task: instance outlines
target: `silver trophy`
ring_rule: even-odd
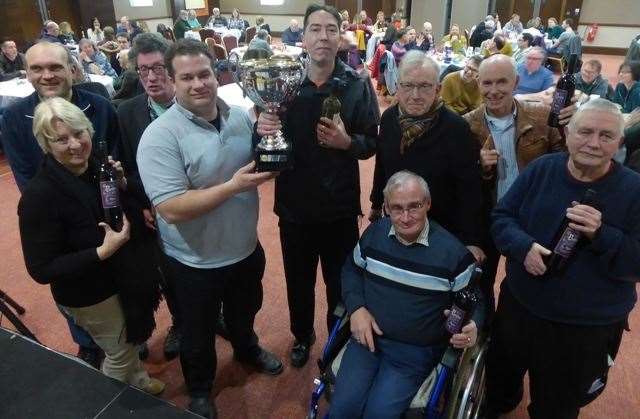
[[[237,82],[245,93],[257,106],[270,113],[277,113],[283,103],[291,101],[296,94],[304,78],[304,68],[302,63],[298,60],[285,55],[274,55],[267,58],[246,58],[240,61],[237,57],[230,57],[230,60],[235,67],[234,75]],[[256,170],[260,172],[265,171],[281,171],[291,166],[292,160],[292,147],[285,139],[282,132],[278,130],[277,134],[264,136],[255,148]]]

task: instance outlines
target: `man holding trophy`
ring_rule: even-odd
[[[340,298],[340,273],[346,257],[354,248],[359,236],[358,217],[361,213],[358,159],[367,159],[375,153],[375,142],[379,120],[379,108],[369,80],[364,78],[336,58],[340,39],[340,16],[335,8],[322,5],[310,5],[305,13],[303,43],[308,53],[309,61],[297,95],[286,106],[285,113],[261,112],[257,125],[257,137],[276,136],[281,128],[292,150],[292,162],[276,179],[275,198],[275,211],[278,215],[289,306],[291,329],[295,339],[291,354],[291,362],[294,367],[303,367],[308,360],[310,347],[315,341],[314,326],[315,285],[317,265],[320,259],[327,292],[328,313],[327,320],[329,328],[333,312]]]
[[[258,202],[257,186],[274,177],[272,172],[256,172],[252,144],[253,124],[246,112],[239,107],[229,106],[217,97],[217,83],[213,68],[214,60],[203,43],[187,39],[174,43],[165,54],[165,66],[175,86],[175,104],[147,127],[141,139],[137,153],[137,162],[146,193],[157,212],[157,226],[163,250],[175,281],[175,291],[182,317],[180,360],[191,401],[189,409],[207,418],[217,418],[216,408],[209,401],[216,368],[215,339],[215,322],[222,302],[235,358],[265,374],[277,375],[283,370],[282,362],[276,356],[260,347],[253,326],[255,316],[262,304],[262,280],[265,264],[265,256],[257,236]]]

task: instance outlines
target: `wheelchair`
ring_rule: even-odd
[[[403,418],[408,419],[476,419],[481,417],[484,398],[485,365],[488,341],[484,336],[478,336],[478,342],[473,347],[462,350],[448,347],[439,363],[419,388]],[[320,374],[314,381],[314,387],[306,419],[319,419],[319,406],[322,396],[330,403],[339,366],[348,341],[351,335],[349,321],[345,308],[339,304],[334,314],[337,318],[318,364]]]

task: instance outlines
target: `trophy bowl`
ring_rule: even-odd
[[[251,58],[240,60],[236,57],[234,75],[236,81],[250,100],[264,111],[276,114],[280,109],[282,104],[291,101],[296,94],[304,78],[304,67],[300,61],[285,55],[274,55],[267,58]],[[260,172],[265,171],[280,171],[290,167],[292,163],[292,151],[291,146],[285,139],[282,132],[278,130],[277,134],[264,136],[255,148],[256,170]]]

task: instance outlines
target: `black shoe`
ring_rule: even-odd
[[[291,364],[296,368],[302,368],[307,362],[309,358],[311,346],[314,344],[316,339],[315,332],[313,332],[309,339],[304,342],[296,340],[291,350],[290,357]]]
[[[77,357],[81,359],[95,368],[99,370],[104,359],[105,355],[103,350],[99,348],[89,348],[80,346],[77,355]]]
[[[229,332],[225,321],[224,316],[221,309],[216,323],[215,332],[217,335],[228,341],[230,341]]]
[[[240,362],[244,364],[249,365],[253,367],[260,372],[270,375],[277,375],[281,373],[284,368],[281,360],[276,357],[276,355],[262,348],[259,348],[259,354],[254,357],[249,359],[241,358],[236,358]]]
[[[218,416],[216,407],[214,402],[210,402],[208,397],[192,397],[189,405],[188,410],[198,415],[208,419],[217,419]]]
[[[167,360],[171,360],[175,358],[179,355],[180,349],[180,333],[176,326],[171,326],[168,330],[164,343],[163,348],[164,355]]]
[[[137,346],[138,356],[139,359],[143,361],[147,359],[149,355],[149,351],[148,346],[146,342],[144,342],[144,343]]]

